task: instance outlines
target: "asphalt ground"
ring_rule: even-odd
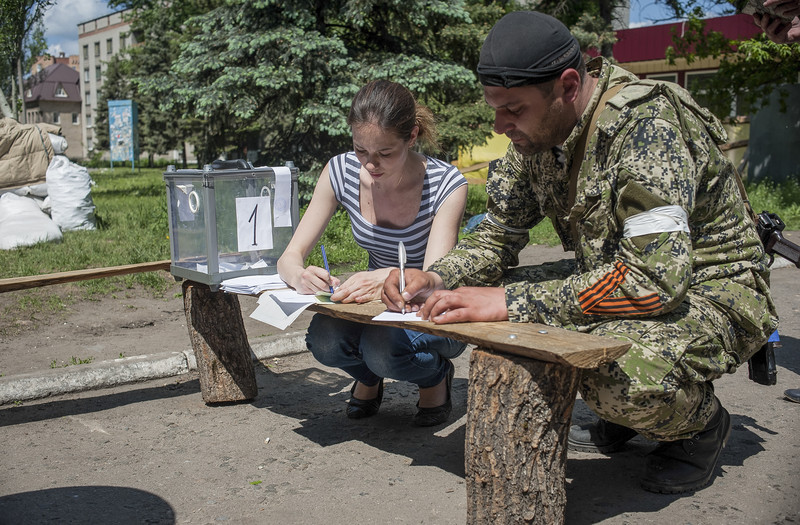
[[[302,320],[289,333],[253,338],[259,392],[253,401],[209,406],[203,402],[190,351],[159,352],[148,346],[138,354],[77,367],[33,370],[0,378],[0,524],[77,523],[465,523],[466,495],[464,480],[464,430],[469,350],[456,360],[453,419],[445,426],[426,430],[412,426],[417,390],[408,384],[388,380],[380,414],[365,421],[350,421],[343,415],[352,382],[341,371],[321,366],[302,347]],[[778,385],[765,387],[748,380],[746,367],[716,382],[717,394],[732,416],[733,431],[720,459],[717,478],[709,487],[684,495],[656,495],[641,490],[637,482],[646,454],[656,445],[637,436],[624,451],[609,456],[570,452],[567,465],[567,523],[787,524],[800,522],[799,488],[800,405],[783,399],[783,391],[800,385],[800,269],[782,266],[772,273],[772,289],[781,319],[781,347],[776,350]],[[533,247],[524,250],[520,264],[532,264],[565,256],[558,248]],[[578,398],[573,419],[582,423],[593,417]],[[24,359],[26,348],[4,347]],[[800,244],[798,232],[786,232],[786,237]],[[242,305],[245,315],[251,311],[250,303]]]

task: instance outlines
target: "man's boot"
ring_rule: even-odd
[[[669,442],[663,442],[647,456],[644,475],[641,484],[644,489],[653,492],[669,494],[692,491],[708,485],[713,476],[720,453],[726,443],[730,433],[731,421],[729,414],[716,399],[716,408],[712,417],[704,429],[690,438]]]
[[[590,424],[572,425],[568,437],[568,450],[595,453],[612,453],[622,449],[625,443],[637,435],[635,430],[599,418],[596,422]]]

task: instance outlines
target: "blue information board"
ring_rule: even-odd
[[[108,100],[109,135],[111,167],[114,161],[121,162],[131,161],[132,170],[135,162],[138,157],[138,115],[136,102],[130,100]]]

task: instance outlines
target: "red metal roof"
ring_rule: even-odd
[[[673,23],[630,29],[617,30],[616,35],[618,40],[613,47],[613,55],[616,60],[621,63],[664,59],[666,48],[673,45],[673,32],[680,35],[686,22]],[[755,25],[752,16],[743,14],[706,19],[706,31],[712,30],[723,33],[728,39],[748,39],[760,33],[761,29]]]

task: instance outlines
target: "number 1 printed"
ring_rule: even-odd
[[[242,252],[273,249],[272,229],[269,196],[262,197],[245,197],[236,199],[237,231],[237,237],[238,251]]]

